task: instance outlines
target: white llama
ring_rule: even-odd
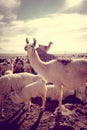
[[[19,104],[23,102],[25,103],[25,107],[29,109],[29,113],[30,111],[31,100],[32,96],[33,98],[37,97],[41,97],[42,101],[42,104],[41,109],[44,110],[45,108],[46,96],[47,88],[44,80],[43,79],[42,77],[41,79],[35,82],[28,84],[17,94],[16,91],[14,91],[12,92],[10,97],[15,104]]]
[[[33,41],[34,41],[31,45],[29,42],[27,37],[26,39],[26,43],[27,43],[24,48],[25,50],[26,52],[27,50],[28,55],[31,65],[35,70],[37,72],[43,76],[48,82],[50,82],[54,83],[55,86],[57,91],[55,92],[58,93],[59,107],[60,112],[62,109],[62,103],[63,91],[63,87],[66,87],[67,89],[74,90],[77,88],[83,87],[87,81],[87,60],[67,60],[63,59],[61,60],[59,59],[55,59],[48,62],[45,62],[41,61],[35,48],[36,43],[36,39],[34,37]]]

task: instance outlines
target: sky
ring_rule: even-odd
[[[32,44],[33,40],[31,39],[36,38],[37,42],[37,46],[40,44],[44,45],[48,45],[49,41],[53,42],[53,44],[50,49],[48,53],[57,53],[55,54],[62,53],[87,53],[87,0],[0,0],[0,53],[27,53],[24,51],[24,47],[26,43],[25,40],[27,36]]]

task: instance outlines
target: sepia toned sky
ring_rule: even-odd
[[[87,53],[87,0],[0,0],[0,53],[26,53],[24,50],[25,41],[26,37],[29,37],[30,42],[34,42],[32,40],[33,37],[37,39],[37,47],[39,45],[38,44],[47,45],[51,41],[54,43],[51,48],[49,52],[50,53],[73,53],[78,52],[83,53],[83,52]]]

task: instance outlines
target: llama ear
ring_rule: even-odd
[[[29,44],[29,41],[27,37],[26,39],[26,43]]]
[[[36,40],[37,39],[33,38],[33,45],[35,48],[36,44]]]

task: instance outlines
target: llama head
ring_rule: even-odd
[[[53,42],[49,42],[49,45],[53,44]]]
[[[33,38],[33,43],[29,43],[29,41],[27,37],[26,39],[26,44],[24,48],[24,50],[31,53],[35,48],[36,44],[36,40],[37,39]]]

